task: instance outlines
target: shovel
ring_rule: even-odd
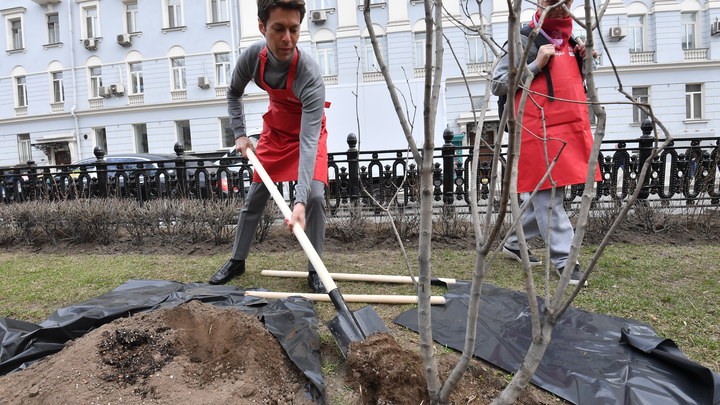
[[[350,311],[339,290],[301,226],[296,222],[292,230],[317,273],[325,288],[337,312],[337,316],[326,324],[345,357],[351,342],[364,341],[366,337],[375,333],[389,332],[382,320],[369,305],[357,311]],[[287,218],[291,217],[292,211],[251,149],[247,148],[246,156],[250,161],[283,214]]]

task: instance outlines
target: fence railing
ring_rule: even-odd
[[[252,177],[252,167],[245,159],[229,157],[199,158],[185,155],[181,144],[176,144],[175,156],[159,160],[148,160],[140,162],[117,162],[96,147],[96,161],[82,165],[38,166],[31,164],[22,167],[0,168],[0,199],[4,204],[25,201],[115,197],[136,199],[142,201],[161,198],[234,199],[240,201],[244,199]],[[325,197],[332,214],[350,207],[376,209],[376,202],[385,205],[392,203],[400,207],[416,206],[419,201],[419,170],[407,150],[361,151],[357,149],[357,138],[351,133],[347,138],[348,151],[329,154],[329,183]],[[653,160],[639,197],[667,206],[695,205],[720,206],[720,138],[679,138]],[[638,186],[637,179],[643,163],[649,157],[653,144],[650,122],[646,121],[642,126],[643,133],[640,137],[603,142],[599,158],[602,180],[596,184],[594,202],[618,203],[628,198]],[[445,144],[435,149],[433,175],[433,193],[436,206],[467,207],[470,201],[468,193],[469,169],[472,162],[472,147],[452,145],[453,134],[447,131],[443,134]],[[493,175],[501,176],[505,169],[493,170],[491,149],[483,147],[479,154],[477,181],[477,200],[479,205],[497,204],[489,201],[491,179]],[[566,203],[579,203],[584,185],[566,187]],[[288,201],[294,200],[295,182],[277,185]]]

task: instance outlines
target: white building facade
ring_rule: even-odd
[[[92,150],[99,145],[109,153],[172,153],[175,142],[182,142],[189,153],[210,153],[227,149],[234,144],[227,117],[226,89],[236,58],[244,48],[260,38],[255,0],[3,0],[0,11],[0,45],[5,47],[0,63],[0,166],[12,166],[32,160],[39,165],[62,164],[93,156]],[[614,102],[625,101],[610,63],[615,64],[624,90],[649,103],[674,137],[717,137],[720,117],[720,0],[641,0],[613,0],[600,26],[607,48],[595,36],[602,63],[596,73],[596,84],[608,115],[606,139],[638,138],[644,114],[638,109]],[[333,104],[326,110],[330,152],[346,151],[348,133],[357,133],[362,150],[400,149],[407,145],[383,80],[373,56],[359,0],[310,0],[299,43],[301,51],[314,53],[325,74],[327,100]],[[417,0],[372,0],[371,16],[391,75],[408,108],[415,137],[421,144],[425,23],[423,4]],[[472,110],[478,111],[486,88],[492,53],[483,48],[480,39],[448,20],[443,23],[452,51],[446,47],[435,140],[436,147],[443,144],[442,131],[449,127],[458,143],[468,144],[475,133]],[[454,18],[470,25],[484,24],[499,45],[508,37],[506,1],[484,2],[482,11],[475,8],[475,2],[445,0],[444,7]],[[248,128],[259,132],[267,105],[266,93],[251,84],[245,97]],[[490,99],[483,135],[490,139],[498,133],[495,98]],[[523,16],[526,21],[534,10],[529,2]],[[582,16],[582,6],[573,11]]]

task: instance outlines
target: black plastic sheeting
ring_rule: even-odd
[[[6,318],[0,318],[0,375],[24,369],[34,362],[63,349],[65,342],[75,339],[105,324],[122,317],[127,317],[137,313],[172,307],[195,300],[220,307],[233,308],[258,317],[271,334],[275,336],[289,357],[312,383],[306,386],[307,395],[316,401],[323,402],[324,388],[320,362],[320,352],[316,313],[312,301],[299,297],[292,297],[280,300],[270,300],[244,295],[244,290],[229,286],[214,286],[203,283],[184,284],[168,281],[142,280],[130,280],[110,292],[56,311],[46,320],[39,324],[35,324]]]
[[[720,376],[707,368],[688,360],[671,340],[659,337],[649,325],[632,320],[594,313],[570,307],[554,329],[553,338],[532,380],[534,384],[575,404],[649,405],[668,404],[720,404]],[[526,294],[485,284],[482,289],[481,304],[474,355],[512,373],[518,370],[531,341],[531,329],[529,307]],[[463,351],[470,283],[462,282],[450,287],[445,306],[432,306],[432,330],[434,339],[439,343],[459,351]],[[418,332],[417,308],[401,313],[393,322]]]

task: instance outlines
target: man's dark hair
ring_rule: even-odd
[[[300,12],[301,21],[302,23],[306,10],[304,0],[257,0],[258,16],[263,25],[266,25],[269,18],[270,12],[272,9],[277,7],[292,10],[296,10]]]

